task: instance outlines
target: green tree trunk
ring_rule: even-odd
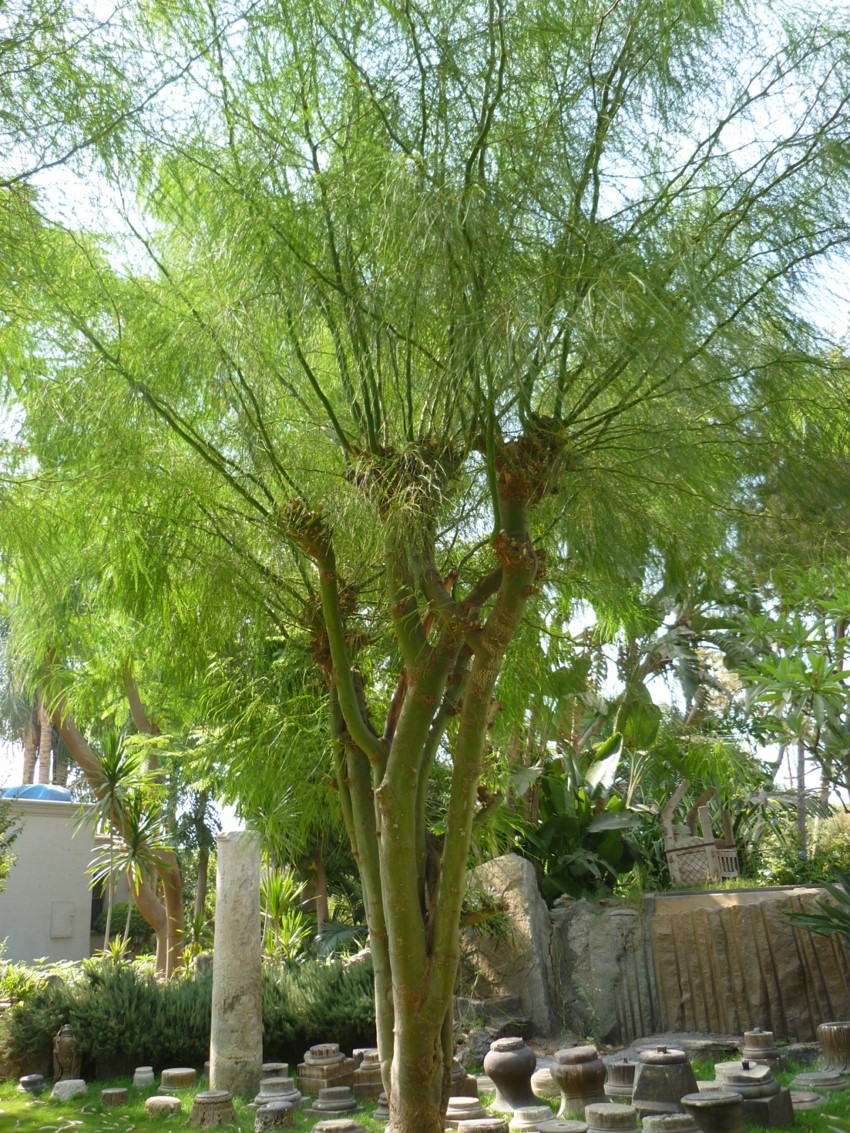
[[[524,488],[517,485],[517,462],[529,459],[526,445],[505,457],[499,483],[500,529],[492,541],[496,569],[480,577],[461,602],[451,598],[433,565],[433,547],[425,547],[422,560],[412,565],[400,555],[390,527],[385,551],[395,630],[405,664],[381,736],[371,725],[358,672],[351,662],[332,539],[318,516],[299,514],[293,532],[317,563],[324,622],[322,640],[314,643],[314,654],[323,658],[331,696],[332,729],[337,739],[337,767],[343,812],[363,884],[375,968],[378,1042],[391,1116],[390,1133],[437,1133],[442,1130],[450,1074],[452,997],[459,956],[459,924],[486,737],[495,685],[544,557],[533,548],[528,529],[528,504],[543,469],[523,466]],[[428,834],[425,805],[432,763],[441,741],[450,742],[452,766],[449,800],[441,846]],[[422,620],[413,594],[417,585],[437,616]],[[457,729],[448,737],[448,720],[457,716]],[[483,620],[480,607],[492,598],[492,606]]]

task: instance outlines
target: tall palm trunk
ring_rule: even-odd
[[[796,804],[796,819],[798,839],[798,850],[804,856],[807,852],[807,816],[805,779],[806,763],[806,751],[804,743],[800,739],[797,746]]]
[[[52,722],[45,708],[43,700],[39,698],[38,705],[39,737],[38,780],[39,784],[47,785],[51,783],[53,738]]]
[[[114,875],[113,871],[114,855],[114,837],[110,827],[109,838],[109,872],[106,879],[107,909],[104,937],[104,949],[108,948],[111,932],[111,924],[114,899]]]
[[[22,783],[26,785],[33,783],[38,755],[38,739],[39,733],[34,711],[24,725],[22,737],[24,750],[24,761]]]
[[[156,934],[156,971],[167,978],[181,967],[183,943],[183,919],[182,884],[177,857],[172,851],[160,850],[155,853],[155,874],[148,878],[143,878],[134,892],[134,900],[142,915]],[[102,783],[102,771],[97,757],[69,713],[62,715],[63,706],[56,713],[56,725],[70,753],[85,775],[90,786],[97,793]],[[162,883],[163,901],[159,900],[156,891],[157,882]],[[120,816],[113,814],[119,833],[121,829]]]

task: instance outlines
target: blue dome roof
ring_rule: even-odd
[[[71,792],[66,788],[54,785],[38,784],[30,784],[16,787],[8,787],[3,790],[2,798],[10,798],[33,799],[48,801],[72,802]]]

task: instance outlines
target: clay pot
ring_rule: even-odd
[[[582,1120],[585,1115],[585,1107],[592,1104],[605,1103],[607,1099],[604,1090],[605,1068],[599,1057],[597,1049],[591,1045],[583,1045],[556,1051],[551,1068],[552,1079],[560,1086],[561,1102],[557,1117]]]
[[[490,1108],[501,1113],[511,1113],[516,1109],[539,1105],[541,1100],[534,1096],[529,1082],[536,1066],[536,1056],[521,1038],[510,1037],[494,1040],[483,1062],[484,1071],[492,1080],[496,1089],[496,1097]]]

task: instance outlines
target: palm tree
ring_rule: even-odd
[[[87,807],[82,822],[93,825],[96,831],[106,831],[107,845],[98,849],[89,871],[93,878],[92,884],[102,881],[106,884],[107,906],[104,946],[108,946],[111,933],[111,920],[114,901],[114,878],[123,866],[125,854],[117,854],[123,837],[116,838],[116,827],[120,826],[122,833],[128,828],[129,817],[135,806],[134,799],[144,775],[139,751],[127,745],[125,735],[116,729],[109,729],[102,738],[99,758],[102,774],[96,790],[94,807]]]

